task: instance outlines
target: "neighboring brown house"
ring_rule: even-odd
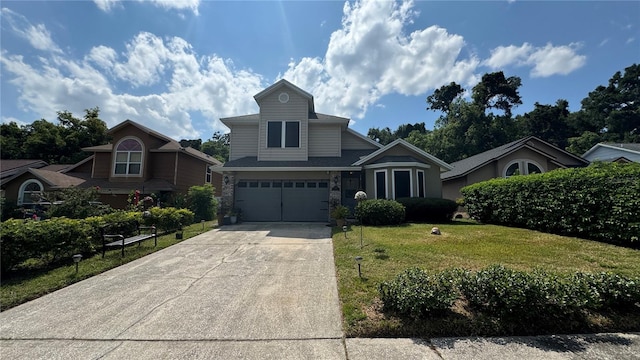
[[[460,189],[468,185],[494,178],[509,177],[515,175],[526,175],[536,173],[544,173],[555,169],[587,166],[590,162],[559,148],[536,137],[529,136],[456,162],[452,163],[453,169],[441,174],[443,193],[443,198],[455,200],[461,197]]]
[[[109,144],[85,148],[83,150],[94,154],[76,164],[62,168],[24,168],[9,180],[1,183],[7,199],[25,207],[35,206],[42,199],[40,194],[70,187],[99,189],[100,201],[116,208],[126,208],[128,195],[138,190],[141,197],[154,193],[165,199],[177,194],[186,194],[191,186],[211,183],[216,189],[216,196],[220,196],[221,176],[211,171],[211,166],[222,164],[218,160],[208,155],[189,147],[184,148],[177,141],[130,120],[126,120],[107,131],[114,141]]]

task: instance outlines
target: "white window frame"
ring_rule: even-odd
[[[503,176],[504,178],[508,178],[511,176],[507,176],[507,171],[512,165],[517,163],[518,164],[518,168],[520,175],[529,175],[528,167],[528,163],[530,163],[536,166],[540,169],[541,173],[545,172],[544,168],[537,163],[536,161],[528,159],[518,159],[510,162],[504,167],[503,172]]]
[[[121,139],[115,145],[113,149],[112,174],[113,177],[142,177],[144,172],[144,164],[145,160],[144,156],[145,152],[145,147],[143,142],[136,137],[130,136]],[[130,162],[130,154],[138,151],[126,151],[127,155],[126,169],[126,173],[122,174],[116,174],[116,165],[122,162],[117,162],[117,154],[120,152],[126,152],[117,150],[121,143],[127,140],[134,140],[138,142],[141,146],[140,157],[140,170],[138,174],[129,174],[129,165],[134,164],[134,162]]]
[[[418,198],[420,195],[420,186],[422,185],[422,188],[423,198],[426,197],[426,187],[425,182],[426,184],[425,174],[424,170],[418,170],[416,171],[417,193]],[[420,182],[420,174],[422,174],[422,184]]]
[[[212,170],[210,166],[211,165],[206,165],[205,179],[205,183],[209,184],[212,183]]]
[[[28,179],[22,183],[19,189],[18,195],[18,199],[17,203],[18,205],[31,204],[36,204],[29,202],[25,203],[24,200],[25,190],[27,186],[33,183],[37,184],[40,188],[39,194],[40,192],[41,196],[44,191],[44,187],[42,183],[39,180],[35,179]],[[31,193],[33,192],[28,192]]]
[[[410,182],[409,187],[410,193],[409,197],[413,197],[413,182],[412,170],[408,168],[407,169],[401,168],[397,168],[399,169],[392,169],[392,188],[393,200],[396,200],[395,181],[395,173],[398,172],[408,172],[409,174],[409,178]]]
[[[384,173],[384,185],[385,199],[389,199],[388,188],[388,173],[386,169],[382,170],[375,170],[374,173],[374,194],[376,199],[378,199],[378,196],[377,192],[378,186],[377,173]]]
[[[301,131],[302,133],[301,121],[297,120],[283,120],[281,121],[277,120],[273,121],[269,120],[268,119],[266,127],[266,137],[265,141],[266,148],[271,149],[277,149],[279,148],[284,149],[286,148],[297,149],[301,147]],[[286,147],[286,123],[292,123],[297,121],[298,125],[298,147]],[[281,123],[281,142],[280,147],[269,147],[269,123]]]

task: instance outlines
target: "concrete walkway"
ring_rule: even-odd
[[[530,359],[640,359],[640,334],[610,334],[582,337],[552,337],[496,339],[433,339],[429,341],[406,339],[343,339],[331,240],[329,228],[321,224],[243,224],[214,230],[7,311],[0,313],[0,359],[344,359]]]

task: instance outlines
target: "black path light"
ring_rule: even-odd
[[[363,260],[362,256],[356,256],[355,259],[356,263],[357,261],[358,269],[358,274],[360,278],[362,278],[361,269],[361,261]]]
[[[354,199],[359,203],[367,199],[367,193],[363,191],[359,191],[355,194]],[[360,226],[361,230],[360,235],[360,240],[361,250],[363,247],[363,232],[362,215],[360,215]]]
[[[345,239],[347,239],[347,232],[348,228],[347,225],[344,225],[342,228],[342,229],[344,233]]]
[[[72,256],[73,260],[75,264],[75,269],[76,275],[78,272],[78,267],[80,260],[81,262],[82,256],[81,254],[76,254]]]

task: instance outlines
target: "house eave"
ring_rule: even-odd
[[[365,169],[370,169],[389,168],[412,167],[416,167],[428,169],[431,168],[431,165],[423,163],[415,162],[388,162],[384,163],[379,163],[367,165],[362,166]]]
[[[211,168],[213,172],[221,174],[227,172],[291,172],[334,171],[358,171],[362,169],[359,167],[227,167],[215,166]]]

